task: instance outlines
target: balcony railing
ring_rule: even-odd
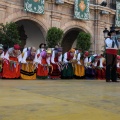
[[[90,0],[90,4],[95,4],[96,3],[95,0]]]
[[[106,8],[107,7],[108,7],[112,9],[116,10],[116,0],[106,0],[107,4]],[[90,0],[90,4],[101,4],[99,3],[95,3],[98,1],[94,0]]]

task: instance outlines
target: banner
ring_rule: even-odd
[[[24,3],[24,8],[26,11],[40,14],[44,14],[44,0],[25,0]]]
[[[116,1],[116,23],[115,21],[116,27],[120,27],[120,2]]]
[[[74,13],[74,18],[85,20],[88,20],[89,18],[89,13],[90,15],[89,8],[89,0],[75,0]]]

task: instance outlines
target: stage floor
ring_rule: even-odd
[[[99,80],[0,80],[0,120],[120,120],[120,82],[118,83],[106,83],[105,81]]]

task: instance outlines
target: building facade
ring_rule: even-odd
[[[83,31],[91,34],[92,38],[91,41],[92,45],[91,46],[91,50],[95,53],[101,53],[102,47],[104,44],[104,39],[103,30],[106,28],[110,29],[110,28],[115,22],[115,12],[116,14],[115,5],[115,0],[106,0],[107,2],[107,6],[103,6],[100,4],[104,1],[102,0],[90,0],[90,19],[86,21],[84,20],[79,20],[74,18],[74,4],[75,0],[64,0],[64,4],[58,4],[60,5],[55,4],[55,0],[45,0],[45,10],[44,14],[38,14],[27,12],[24,9],[24,0],[0,0],[0,23],[12,22],[16,22],[19,25],[23,25],[25,30],[25,32],[28,37],[25,46],[34,46],[38,48],[39,44],[42,42],[46,43],[46,38],[47,30],[51,27],[55,27],[53,26],[60,28],[64,31],[64,34],[63,39],[61,43],[64,50],[65,51],[69,50],[73,45],[75,47],[76,42],[76,38],[79,32]]]

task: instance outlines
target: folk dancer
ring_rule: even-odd
[[[20,70],[21,74],[21,78],[25,80],[35,80],[36,78],[36,67],[34,59],[35,59],[36,49],[35,47],[30,47],[32,48],[28,49],[28,51],[24,52],[21,62],[22,66],[21,67],[21,72]]]
[[[75,49],[71,49],[70,51],[65,53],[63,57],[63,60],[64,64],[65,64],[63,69],[61,73],[61,78],[64,79],[72,79],[74,75],[74,73],[72,63],[73,58],[75,53]]]
[[[2,56],[1,56],[3,52],[3,46],[4,45],[0,44],[0,78],[2,78],[2,69],[3,65]]]
[[[81,49],[78,49],[80,50],[76,50],[79,51],[77,53],[76,60],[77,58],[77,63],[75,65],[75,78],[78,79],[84,78],[85,74],[84,60],[83,54]]]
[[[3,62],[4,60],[3,67],[3,78],[20,78],[20,64],[22,57],[20,49],[20,46],[17,44],[15,44],[14,47],[8,49],[8,51],[3,53],[4,58]]]
[[[87,50],[84,55],[85,58],[84,59],[85,71],[85,75],[86,79],[94,79],[95,77],[95,69],[94,58],[93,54],[92,56],[89,56],[89,52]]]
[[[47,79],[48,77],[50,62],[51,52],[52,52],[50,48],[48,49],[46,50],[48,51],[44,50],[40,52],[42,53],[37,54],[37,61],[36,62],[38,63],[37,72],[37,78],[40,79]]]
[[[106,72],[106,61],[102,54],[98,56],[98,60],[96,70],[96,78],[99,80],[105,80]]]
[[[62,60],[62,48],[55,48],[52,53],[51,60],[51,64],[53,68],[53,70],[51,74],[50,73],[50,78],[53,79],[59,79],[61,76],[61,70],[62,64],[61,66]]]
[[[2,72],[1,73],[1,78],[3,78],[3,73],[2,75],[3,70],[7,65],[9,61],[8,47],[9,46],[5,45],[3,47],[3,51],[1,55],[1,64],[2,62],[1,66],[2,70],[1,68]]]

